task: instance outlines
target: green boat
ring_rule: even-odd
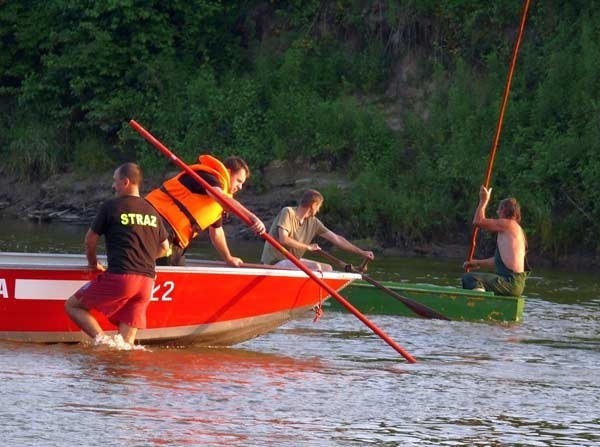
[[[493,292],[481,292],[446,286],[423,284],[400,283],[387,281],[379,281],[380,284],[390,289],[403,297],[416,301],[438,312],[451,320],[520,323],[523,317],[524,301],[523,297],[496,296]],[[378,314],[412,316],[417,316],[400,301],[365,281],[356,281],[342,291],[342,295],[346,298],[360,311],[367,314]],[[328,300],[332,309],[343,308],[336,300]]]

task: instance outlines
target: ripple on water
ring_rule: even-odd
[[[600,349],[600,293],[596,277],[572,276],[540,271],[528,284],[523,324],[500,325],[369,315],[371,320],[419,361],[410,365],[355,317],[345,312],[326,312],[316,324],[309,318],[289,323],[279,330],[231,349],[152,348],[151,352],[103,352],[84,345],[35,345],[0,343],[0,405],[3,445],[26,446],[105,445],[152,446],[208,445],[212,446],[255,445],[300,446],[476,446],[505,445],[600,446]],[[456,282],[459,274],[453,266],[444,271],[441,263],[396,259],[388,265],[396,280]],[[84,230],[75,237],[74,250],[79,253]],[[378,279],[386,279],[387,266],[372,273]]]

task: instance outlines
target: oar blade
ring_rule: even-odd
[[[336,264],[348,272],[360,273],[363,279],[389,295],[401,302],[416,314],[425,318],[432,319],[437,319],[449,321],[451,320],[442,314],[418,302],[403,296],[383,285],[366,274],[361,269],[357,269],[351,264],[345,262],[331,254],[321,249],[318,253],[330,261]],[[365,262],[362,266],[366,266]]]
[[[397,292],[383,285],[366,274],[362,274],[362,278],[366,281],[400,301],[417,315],[430,319],[438,319],[447,321],[451,320],[444,315],[416,301],[398,294]]]

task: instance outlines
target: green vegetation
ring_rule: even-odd
[[[164,171],[168,163],[126,125],[134,117],[190,163],[200,151],[222,156],[235,153],[247,159],[256,174],[252,181],[261,183],[260,169],[275,158],[299,160],[347,173],[353,188],[329,191],[328,210],[351,237],[377,237],[385,246],[468,238],[479,185],[483,182],[507,71],[523,4],[520,0],[442,2],[430,0],[247,1],[193,0],[113,0],[96,3],[84,0],[32,0],[28,2],[0,2],[0,150],[6,169],[29,181],[42,180],[52,174],[69,170],[102,171],[123,160],[136,160],[148,171]],[[577,251],[600,253],[600,193],[596,187],[600,173],[600,10],[594,2],[550,0],[532,3],[511,92],[492,179],[496,199],[512,194],[521,201],[531,248],[552,258]]]

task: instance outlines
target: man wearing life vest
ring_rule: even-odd
[[[183,171],[149,193],[146,198],[156,209],[165,221],[170,238],[172,253],[168,256],[157,261],[157,265],[183,265],[185,261],[184,254],[192,240],[202,231],[208,228],[211,242],[228,265],[239,266],[243,263],[242,259],[231,255],[223,228],[223,208],[204,187],[187,173]],[[233,156],[226,159],[223,163],[210,155],[199,155],[197,164],[190,165],[190,168],[216,189],[231,199],[237,207],[246,213],[253,222],[251,229],[261,235],[265,230],[265,226],[261,220],[233,198],[234,194],[241,190],[250,173],[248,166],[241,158]]]

